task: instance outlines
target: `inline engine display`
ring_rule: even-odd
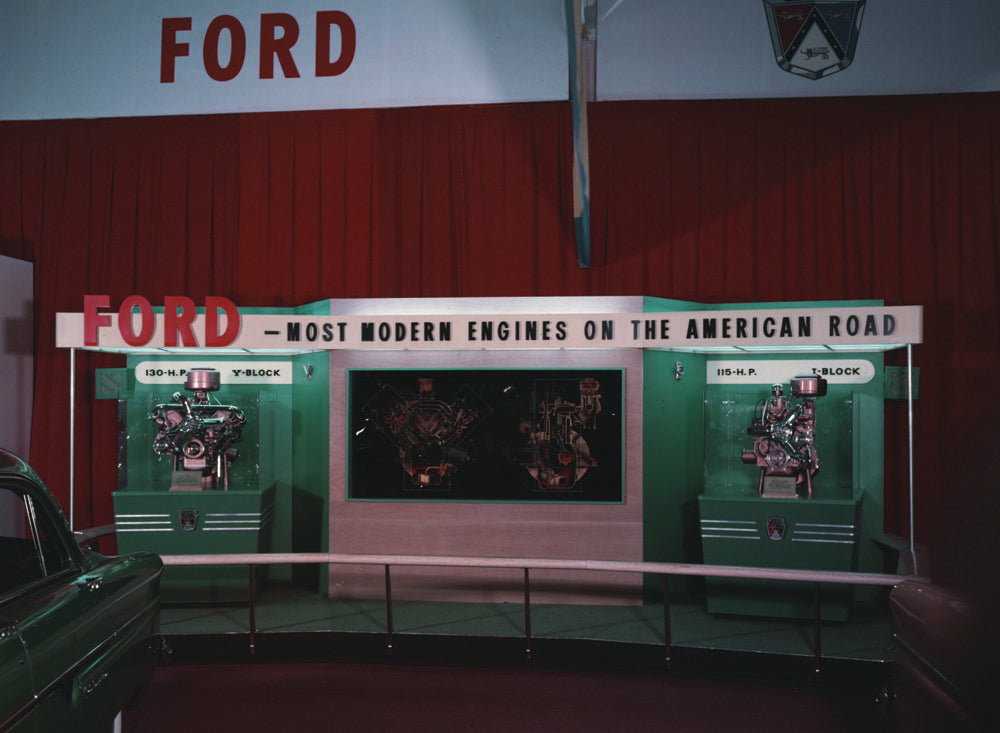
[[[589,470],[598,465],[583,434],[583,430],[596,430],[598,416],[602,410],[599,380],[588,376],[578,382],[579,401],[575,402],[555,387],[546,388],[538,405],[536,420],[522,422],[520,430],[528,439],[527,449],[522,452],[521,462],[541,490],[573,490]]]
[[[785,397],[782,384],[773,385],[770,397],[760,401],[755,415],[746,433],[754,437],[753,447],[742,451],[741,458],[744,463],[757,465],[760,469],[758,492],[760,496],[800,496],[804,487],[806,497],[811,497],[813,492],[812,480],[820,467],[815,442],[816,398],[827,393],[827,380],[814,375],[798,375],[791,379],[791,397]]]

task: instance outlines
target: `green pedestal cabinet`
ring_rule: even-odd
[[[860,505],[854,500],[790,499],[717,497],[702,495],[699,499],[700,518],[699,525],[704,563],[713,565],[842,571],[854,571],[860,532]],[[709,577],[706,581],[706,604],[710,613],[800,618],[813,618],[815,605],[814,584]],[[850,586],[820,584],[821,619],[841,622],[847,619],[852,597]]]
[[[223,554],[270,552],[274,509],[275,489],[273,485],[263,490],[197,491],[118,491],[113,494],[117,539],[119,552],[153,551],[161,555]],[[174,566],[165,568],[160,582],[163,602],[241,602],[249,599],[249,570],[243,566]],[[263,581],[265,567],[258,571],[257,581]]]

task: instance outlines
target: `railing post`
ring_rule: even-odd
[[[670,617],[670,609],[668,585],[668,577],[665,573],[662,577],[663,595],[664,631],[665,651],[665,659],[667,666],[671,666],[672,646],[672,637]]]
[[[255,655],[255,636],[256,632],[255,611],[255,566],[251,563],[249,566],[249,632],[250,654]]]
[[[814,585],[814,672],[817,677],[820,676],[822,651],[821,642],[821,615],[820,592],[820,585],[817,581]]]
[[[390,568],[389,564],[384,565],[385,579],[385,591],[386,613],[387,641],[387,654],[393,655],[394,631],[392,609]]]
[[[530,600],[530,588],[529,569],[524,567],[524,596],[525,618],[525,641],[526,645],[525,649],[526,659],[530,661],[532,658],[532,640],[531,623]]]

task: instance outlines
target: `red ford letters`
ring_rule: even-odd
[[[221,15],[212,19],[205,30],[202,43],[202,59],[204,70],[211,79],[222,82],[233,80],[243,69],[247,51],[247,35],[243,23],[233,15]],[[350,17],[342,11],[318,11],[316,15],[315,62],[315,77],[336,76],[345,72],[353,62],[356,46],[356,28]],[[290,51],[299,39],[300,29],[295,17],[287,13],[265,13],[260,15],[259,66],[259,79],[274,79],[274,59],[278,60],[284,78],[299,78],[300,74]],[[179,34],[192,31],[192,17],[162,18],[161,31],[161,83],[174,83],[176,66],[177,58],[190,56],[190,43],[179,39]],[[339,57],[331,60],[331,31],[335,26],[339,31],[341,47]],[[221,37],[225,31],[229,39],[229,58],[224,60],[219,59]]]
[[[123,301],[118,311],[118,330],[125,343],[133,347],[146,345],[154,337],[156,318],[149,300],[139,295],[130,295]],[[237,308],[229,299],[217,296],[208,296],[205,300],[204,347],[225,347],[235,340],[240,330],[240,316]],[[164,347],[176,347],[179,343],[185,347],[199,347],[192,325],[197,314],[195,303],[190,298],[183,296],[165,296],[164,301]],[[99,328],[111,326],[110,315],[97,311],[109,307],[110,299],[108,295],[84,295],[84,346],[98,346]],[[224,332],[219,333],[219,310],[226,315],[226,327]],[[137,309],[140,318],[138,332],[134,328],[132,313]]]

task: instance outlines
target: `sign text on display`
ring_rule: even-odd
[[[520,313],[393,315],[350,314],[314,316],[283,313],[241,314],[233,302],[220,296],[208,296],[200,309],[189,296],[165,296],[162,311],[157,313],[148,299],[140,295],[129,295],[114,312],[108,295],[85,295],[83,314],[57,313],[57,346],[93,348],[156,348],[309,349],[654,348],[681,349],[808,346],[897,345],[922,342],[922,308],[918,306],[877,306],[873,305],[636,313]]]

